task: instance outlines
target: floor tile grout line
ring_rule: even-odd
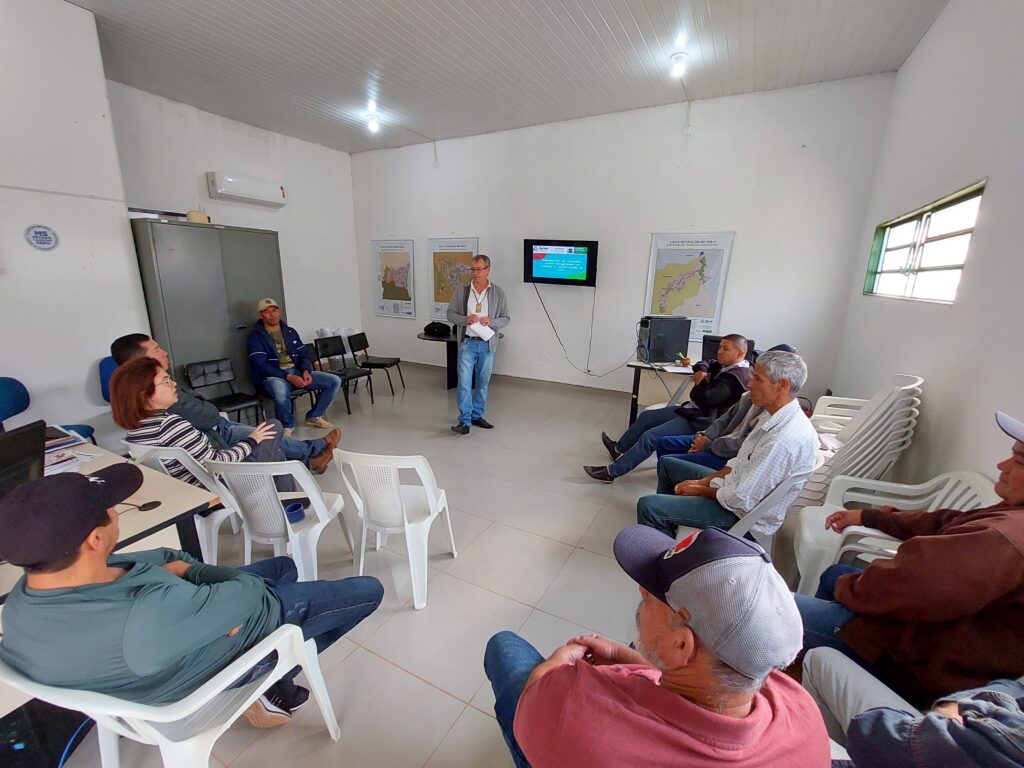
[[[441,747],[452,732],[465,711],[470,708],[468,702],[466,704],[456,717],[437,745],[432,751],[423,765],[424,768],[429,764],[433,757]]]

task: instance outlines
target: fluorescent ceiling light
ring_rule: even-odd
[[[670,60],[671,68],[670,73],[672,77],[681,78],[685,72],[687,60],[687,54],[681,51],[677,51],[670,56]]]

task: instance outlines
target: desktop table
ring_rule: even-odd
[[[636,420],[638,415],[641,377],[643,371],[657,371],[662,374],[679,375],[683,376],[683,380],[674,391],[668,401],[668,406],[679,405],[679,401],[686,390],[690,386],[693,373],[692,367],[669,363],[659,363],[653,364],[635,359],[627,363],[627,367],[633,368],[633,380],[631,396],[629,423],[631,426]]]
[[[129,508],[119,514],[119,540],[115,550],[138,550],[156,548],[162,546],[175,547],[180,540],[180,548],[201,559],[193,516],[211,506],[218,498],[205,489],[182,482],[156,470],[139,465],[144,477],[143,486],[125,502],[140,505],[148,501],[161,500],[161,506],[146,512]],[[72,450],[78,454],[90,454],[96,457],[79,466],[77,471],[88,474],[118,462],[127,462],[125,458],[94,445],[84,444],[74,446]],[[25,695],[0,684],[0,719],[29,700]],[[0,601],[8,593],[24,572],[21,568],[4,562],[0,564]],[[173,535],[172,525],[177,527],[178,542]]]

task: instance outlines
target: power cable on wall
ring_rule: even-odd
[[[572,368],[590,377],[602,378],[624,367],[634,356],[634,351],[620,364],[604,373],[598,374],[591,372],[589,368],[592,350],[596,305],[596,287],[594,291],[590,327],[590,335],[588,344],[587,369],[578,366],[572,361],[541,295],[537,284],[533,283],[536,294],[554,334],[562,350],[566,360]]]

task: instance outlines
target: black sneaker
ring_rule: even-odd
[[[495,425],[491,424],[481,417],[481,418],[472,420],[472,425],[485,429],[493,429]]]
[[[460,423],[451,427],[451,431],[457,434],[464,435],[470,433],[470,426]]]
[[[243,715],[254,728],[270,728],[282,726],[291,720],[291,711],[285,708],[279,698],[271,689],[264,693],[246,709]]]
[[[283,707],[293,714],[304,706],[309,699],[310,693],[308,689],[298,685],[292,684],[289,691],[280,693],[280,700]]]
[[[617,442],[611,438],[604,432],[602,432],[601,437],[603,443],[610,456],[613,461],[620,457],[621,453],[617,448]]]

